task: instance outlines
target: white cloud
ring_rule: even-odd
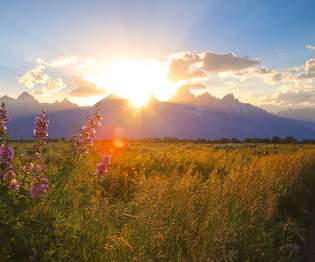
[[[297,106],[310,105],[314,105],[315,103],[315,92],[314,88],[309,90],[292,90],[282,91],[274,93],[270,99],[269,100],[270,102],[275,104],[289,106]]]
[[[35,84],[44,84],[50,79],[49,76],[45,73],[44,72],[45,66],[43,65],[39,65],[36,67],[26,72],[20,77],[18,78],[18,82],[24,85],[29,88],[33,88]]]
[[[24,73],[22,76],[18,78],[18,82],[22,84],[28,88],[40,88],[34,91],[35,94],[43,94],[60,91],[61,90],[66,87],[66,85],[61,78],[53,79],[43,70],[47,67],[44,65],[38,65],[38,66]]]
[[[300,74],[296,77],[299,79],[310,79],[315,78],[315,58],[314,58],[307,60],[303,67],[304,70],[303,73]]]
[[[53,79],[48,80],[45,87],[48,92],[56,92],[61,90],[66,87],[66,85],[63,81],[62,79],[58,78],[54,80],[51,80]]]
[[[57,67],[61,67],[68,66],[72,64],[75,64],[79,62],[79,58],[76,56],[61,56],[57,58],[50,61],[51,62],[46,62],[44,59],[40,58],[40,57],[36,59],[36,61],[39,65],[40,64],[55,68]]]
[[[304,47],[311,50],[315,50],[315,45],[307,45]]]
[[[51,61],[50,64],[51,67],[56,67],[69,66],[67,65],[78,63],[79,60],[78,57],[74,56],[68,56],[64,57],[60,57]]]
[[[233,72],[233,75],[237,77],[241,78],[242,82],[250,78],[256,78],[260,79],[264,82],[269,85],[275,85],[282,81],[297,81],[296,77],[291,73],[293,72],[282,72],[266,68],[267,67],[255,67],[243,70],[242,70],[238,72]]]

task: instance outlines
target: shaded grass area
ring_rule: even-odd
[[[221,145],[182,143],[140,143],[134,142],[119,149],[113,147],[110,142],[98,142],[94,152],[77,164],[73,171],[69,173],[65,188],[59,190],[57,173],[61,170],[67,170],[65,153],[68,145],[64,143],[50,143],[46,150],[47,169],[51,183],[50,194],[43,199],[32,203],[27,196],[28,192],[12,192],[4,187],[0,187],[0,261],[38,260],[43,261],[297,261],[300,257],[309,216],[309,201],[311,197],[315,180],[315,147],[304,145],[281,145],[229,144]],[[101,159],[102,153],[112,153],[113,162],[109,173],[101,178],[94,175],[96,163]],[[19,155],[26,151],[29,145],[16,143],[15,148]],[[16,165],[21,165],[17,156]]]

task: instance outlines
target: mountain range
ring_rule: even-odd
[[[292,119],[304,121],[315,122],[315,108],[300,108],[296,109],[289,109],[281,111],[277,113],[278,116],[287,118]]]
[[[98,131],[98,138],[126,137],[131,138],[152,138],[173,137],[185,139],[203,138],[208,139],[235,138],[258,137],[265,138],[275,136],[285,137],[293,136],[299,139],[315,139],[315,123],[309,121],[292,119],[283,113],[278,115],[272,114],[260,108],[247,103],[242,103],[230,94],[220,99],[205,93],[199,96],[192,95],[188,87],[182,87],[170,101],[162,102],[151,98],[149,105],[139,109],[132,108],[128,100],[116,97],[112,95],[100,101],[100,111],[103,116],[103,125]],[[16,99],[6,96],[0,97],[0,102],[6,103],[10,113],[9,131],[13,132],[13,138],[32,138],[34,117],[42,109],[48,113],[50,123],[49,134],[51,138],[70,137],[77,126],[81,126],[88,115],[95,111],[95,106],[87,107],[82,107],[70,102],[67,98],[62,101],[57,101],[53,103],[41,103],[28,93],[24,92]]]

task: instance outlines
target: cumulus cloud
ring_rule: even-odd
[[[289,68],[284,71],[279,71],[270,69],[263,67],[252,67],[246,68],[242,70],[234,72],[231,72],[232,75],[240,78],[244,80],[248,78],[255,77],[262,79],[265,83],[270,84],[275,84],[282,81],[291,82],[299,82],[299,83],[307,81],[312,81],[315,77],[315,58],[310,58],[312,59],[307,60],[303,66],[293,68]]]
[[[34,88],[38,89],[34,91],[34,94],[38,94],[43,95],[59,91],[65,88],[66,86],[62,79],[58,78],[56,79],[52,79],[44,70],[46,66],[44,65],[39,65],[36,67],[26,72],[20,77],[18,78],[18,82],[22,84],[28,88]]]
[[[169,57],[169,79],[173,81],[182,80],[188,80],[198,78],[204,78],[206,77],[206,73],[196,67],[196,63],[200,62],[200,58],[198,54],[191,53],[187,52],[183,52],[181,53],[177,53],[170,56]]]
[[[74,97],[87,97],[101,95],[105,94],[105,90],[99,88],[93,83],[86,81],[81,78],[77,78],[76,77],[75,82],[76,87],[72,90],[71,89],[70,95]]]
[[[59,78],[54,80],[50,79],[48,80],[45,86],[42,86],[41,88],[34,90],[33,94],[35,95],[48,96],[52,93],[57,92],[65,88],[66,86],[66,84]]]
[[[61,90],[66,87],[66,85],[63,81],[62,79],[58,78],[54,80],[51,80],[53,79],[48,80],[45,87],[48,92],[56,92]]]
[[[44,84],[49,80],[49,76],[45,73],[44,72],[45,67],[44,65],[40,65],[26,72],[20,77],[18,78],[18,82],[24,85],[29,88],[33,88],[35,84]]]
[[[183,80],[195,78],[199,78],[206,77],[207,73],[234,72],[236,72],[246,68],[253,67],[259,64],[259,61],[256,59],[252,59],[248,57],[239,57],[232,53],[217,53],[209,51],[203,53],[183,52],[174,54],[169,57],[169,68],[170,66],[169,74],[169,80]]]
[[[209,52],[209,51],[202,54],[201,55],[200,67],[204,70],[208,72],[218,72],[237,71],[242,70],[242,69],[255,66],[259,64],[259,61],[255,59],[252,59],[248,57],[237,57],[235,54],[231,53],[217,53]]]
[[[315,45],[307,45],[304,47],[311,50],[315,50]]]
[[[310,79],[315,78],[315,58],[314,58],[307,60],[303,67],[304,71],[304,72],[298,75],[297,78],[300,79]]]
[[[242,80],[246,80],[250,78],[256,78],[260,79],[267,84],[272,85],[278,84],[278,83],[282,81],[291,82],[295,82],[299,80],[296,76],[296,73],[301,71],[302,70],[296,68],[287,70],[287,71],[282,72],[264,67],[254,67],[246,69],[237,72],[233,72],[232,75],[238,77]]]

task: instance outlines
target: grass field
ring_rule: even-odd
[[[296,261],[301,254],[301,248],[305,241],[305,228],[309,219],[309,205],[315,179],[315,147],[310,145],[281,145],[229,144],[157,143],[131,142],[119,148],[115,147],[111,142],[98,142],[95,147],[86,157],[75,163],[75,167],[70,167],[68,162],[69,144],[65,142],[47,144],[45,151],[46,172],[50,181],[48,193],[45,197],[31,201],[26,190],[13,191],[2,185],[0,201],[0,261],[30,260],[51,261]],[[112,161],[108,172],[102,177],[95,175],[95,166],[100,160],[103,153],[111,153]],[[29,143],[14,143],[16,153],[15,164],[18,170],[23,164],[23,157],[32,145]]]

